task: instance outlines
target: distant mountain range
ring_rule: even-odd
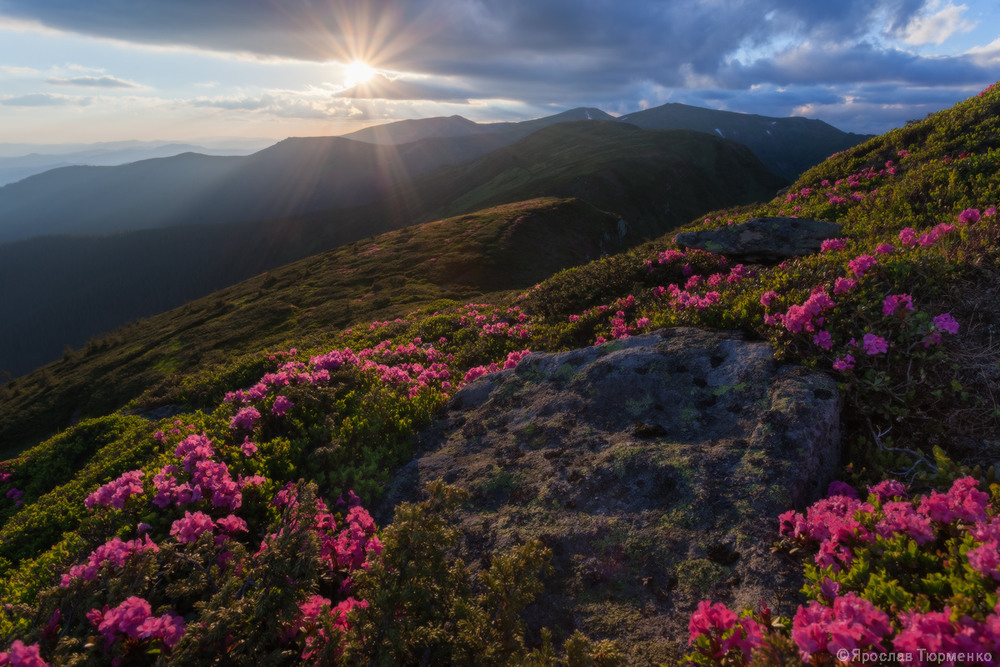
[[[401,121],[364,129],[341,137],[290,138],[246,156],[221,156],[190,152],[114,166],[66,166],[0,187],[0,311],[18,326],[0,328],[0,369],[17,375],[58,357],[65,345],[78,346],[93,336],[314,253],[402,227],[538,197],[575,198],[626,221],[635,239],[653,238],[712,209],[769,199],[794,174],[863,139],[814,120],[769,118],[668,104],[617,119],[596,108],[580,108],[525,122],[476,123],[459,116]],[[176,151],[188,146],[126,143],[70,152],[90,161],[121,159],[132,151]],[[66,155],[37,155],[38,163]]]
[[[232,141],[229,145],[211,146],[171,142],[147,142],[131,141],[76,145],[0,144],[0,186],[15,182],[34,175],[65,166],[85,165],[98,166],[115,166],[147,159],[172,156],[187,152],[194,152],[207,155],[248,155],[264,148],[267,144],[261,140]]]
[[[576,121],[549,125],[512,144],[487,152],[485,147],[497,141],[493,134],[464,138],[429,138],[401,146],[382,146],[341,138],[288,140],[247,158],[213,158],[189,154],[122,167],[92,168],[89,186],[66,184],[63,199],[45,200],[39,186],[35,205],[61,211],[60,227],[83,231],[86,225],[108,224],[87,211],[112,199],[129,199],[131,214],[116,217],[118,229],[167,221],[164,210],[190,210],[184,220],[203,223],[85,236],[50,235],[0,245],[0,310],[19,326],[0,328],[0,368],[17,375],[58,357],[67,344],[77,348],[94,335],[172,307],[299,258],[405,226],[542,196],[573,197],[626,220],[635,242],[657,236],[711,209],[766,199],[784,184],[742,145],[705,134],[683,131],[644,130],[611,121]],[[274,218],[277,212],[302,208],[302,200],[327,209]],[[209,221],[256,214],[266,219],[243,223],[205,224]],[[47,180],[40,175],[0,190],[19,189]],[[66,169],[43,176],[73,178],[75,170]],[[462,151],[485,154],[459,163]],[[430,166],[450,161],[459,162],[433,170]],[[183,192],[197,194],[185,202]],[[189,169],[169,169],[186,163]]]
[[[745,144],[774,173],[791,181],[807,169],[834,154],[859,144],[872,136],[844,132],[822,121],[799,117],[781,118],[707,109],[675,103],[668,104],[632,113],[616,118],[596,108],[578,108],[551,117],[520,123],[475,123],[460,116],[443,117],[402,121],[370,127],[344,136],[348,138],[380,144],[400,144],[430,137],[460,137],[494,132],[519,137],[525,128],[572,120],[608,120],[631,124],[644,129],[684,129],[713,134]]]
[[[831,154],[862,142],[867,137],[842,132],[821,121],[798,118],[771,118],[670,104],[615,119],[598,109],[581,108],[526,122],[479,124],[458,116],[401,121],[368,128],[340,137],[291,138],[246,157],[226,157],[189,153],[112,167],[76,166],[52,170],[0,188],[0,243],[47,234],[93,234],[185,224],[245,222],[365,205],[386,197],[409,182],[439,168],[464,163],[510,145],[545,127],[581,120],[612,122],[647,129],[689,129],[744,143],[774,173],[789,180]]]
[[[685,129],[714,134],[745,144],[774,173],[792,181],[809,168],[821,162],[831,155],[859,144],[873,136],[844,132],[822,121],[800,117],[778,118],[749,114],[712,110],[674,103],[664,105],[625,115],[617,119],[645,129]]]

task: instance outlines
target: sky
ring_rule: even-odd
[[[618,115],[671,102],[772,116],[802,116],[821,119],[845,131],[878,134],[958,102],[1000,79],[1000,1],[979,0],[595,0],[0,0],[0,142],[79,143],[125,140],[191,141],[229,137],[281,138],[343,134],[368,125],[395,120],[457,114],[478,122],[536,118],[583,105]]]

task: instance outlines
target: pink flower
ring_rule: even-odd
[[[206,532],[212,533],[214,524],[211,518],[207,515],[197,510],[193,515],[190,511],[185,511],[185,516],[181,519],[174,521],[169,534],[177,536],[178,542],[185,543],[191,543],[196,542],[199,536]]]
[[[230,420],[230,428],[237,429],[252,430],[257,422],[260,418],[260,413],[255,407],[246,407],[239,410],[235,416]]]
[[[49,663],[45,662],[40,655],[40,648],[38,644],[26,645],[20,640],[14,640],[10,648],[9,652],[0,652],[0,666],[9,665],[12,667],[49,667]]]
[[[774,299],[779,296],[777,292],[773,290],[768,290],[763,293],[760,298],[760,303],[766,307],[770,306]]]
[[[833,610],[814,600],[806,607],[799,606],[793,621],[791,637],[798,647],[804,660],[809,660],[812,655],[826,651],[829,637],[826,627],[833,619]]]
[[[826,651],[836,654],[839,650],[850,652],[856,649],[882,648],[881,640],[889,635],[892,630],[888,615],[876,608],[868,601],[851,592],[844,596],[834,598],[832,609],[814,600],[805,608],[800,606],[793,621],[791,637],[800,649],[803,659],[809,660],[812,655]]]
[[[970,566],[979,572],[984,576],[989,576],[996,580],[1000,580],[1000,541],[995,540],[991,540],[969,550],[966,554]]]
[[[944,313],[933,318],[933,323],[936,329],[952,334],[957,334],[959,329],[959,325],[949,313]]]
[[[702,600],[698,605],[696,610],[689,619],[689,645],[693,644],[700,636],[716,634],[721,635],[734,627],[738,618],[736,614],[730,610],[722,603],[712,603],[708,600]]]
[[[272,405],[271,413],[277,416],[284,416],[295,404],[285,396],[281,395],[276,397]]]
[[[257,445],[251,441],[248,436],[247,436],[241,446],[241,450],[246,457],[250,457],[258,451]]]
[[[985,509],[989,499],[989,495],[977,489],[978,481],[970,476],[956,479],[946,495],[933,491],[921,500],[919,511],[924,515],[935,521],[942,523],[950,523],[956,519],[971,522],[983,521],[986,517]]]
[[[886,339],[873,334],[865,334],[863,338],[863,346],[866,354],[871,355],[886,353],[888,349],[888,343]]]
[[[970,208],[962,211],[958,217],[960,223],[965,224],[969,224],[977,222],[980,220],[980,212],[978,209]]]
[[[905,486],[899,481],[892,479],[887,479],[873,486],[868,487],[869,494],[875,494],[881,502],[895,498],[906,498],[908,495]]]
[[[880,254],[884,255],[887,254],[891,254],[895,249],[892,244],[885,243],[879,245],[875,250],[876,254]]]
[[[918,545],[926,544],[934,540],[935,534],[927,517],[917,512],[909,501],[888,501],[883,507],[884,516],[876,525],[876,533],[885,538],[890,538],[899,533],[905,534],[915,540]]]
[[[843,294],[848,292],[857,286],[857,280],[844,277],[838,277],[834,286],[834,294]]]
[[[819,252],[836,252],[839,250],[843,250],[847,245],[844,241],[844,239],[826,239],[820,247]]]
[[[833,346],[833,343],[831,335],[828,331],[823,330],[816,333],[813,338],[814,344],[826,350],[831,350]]]
[[[906,294],[889,295],[884,299],[883,306],[883,316],[893,316],[904,317],[907,311],[913,312],[914,308],[911,296]]]
[[[877,265],[877,260],[871,255],[864,254],[857,257],[848,262],[848,268],[853,274],[859,278],[863,277],[870,269]]]
[[[96,506],[106,507],[111,506],[117,509],[122,509],[129,496],[143,493],[143,487],[140,480],[144,475],[143,470],[134,470],[123,474],[118,478],[104,485],[89,495],[84,502],[87,509],[92,509]]]
[[[846,246],[845,239],[825,239],[821,245],[821,253],[833,252],[843,250]]]
[[[957,632],[950,619],[952,610],[947,606],[940,612],[933,611],[923,614],[915,611],[905,612],[899,616],[903,628],[893,640],[893,645],[897,652],[910,654],[916,659],[909,665],[928,664],[920,657],[925,654],[954,652],[966,650],[971,651],[982,648],[978,643],[970,645]],[[955,666],[954,660],[947,660],[938,664]]]
[[[241,518],[234,515],[229,515],[216,521],[216,523],[223,531],[228,533],[241,532],[245,532],[248,530],[246,521]]]
[[[835,360],[832,366],[835,370],[841,371],[845,371],[853,369],[855,364],[855,358],[850,354],[848,354],[843,357]]]
[[[905,228],[900,231],[898,237],[901,243],[911,247],[917,245],[917,239],[915,231],[913,228]]]

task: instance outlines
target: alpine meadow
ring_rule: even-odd
[[[625,113],[585,105],[524,121],[478,122],[456,115],[412,118],[328,136],[288,138],[257,151],[129,145],[121,162],[73,164],[67,151],[3,161],[13,179],[0,190],[0,665],[498,665],[915,666],[1000,664],[1000,81],[957,103],[881,133],[846,133],[821,120],[723,111],[673,102]],[[466,62],[442,79],[386,75],[374,57],[351,61],[352,86],[331,98],[477,105],[459,75],[486,77],[495,62]],[[283,66],[319,40],[275,41],[269,53],[246,45],[271,33],[241,17],[225,67]],[[50,85],[102,87],[79,109],[149,93],[144,83],[69,66],[45,75]],[[140,27],[151,51],[198,57],[200,30],[176,45],[164,36],[180,6]],[[0,30],[63,29],[12,1]],[[124,48],[117,18],[93,22],[90,48]],[[940,21],[906,23],[908,45],[967,6],[930,2]],[[254,99],[201,95],[198,106],[251,116]],[[423,56],[428,69],[459,39],[441,28]],[[372,34],[406,34],[386,8]],[[718,76],[747,77],[754,67],[732,58]],[[450,3],[490,26],[481,3]],[[740,58],[774,46],[746,38]],[[511,89],[499,88],[490,104],[514,104]],[[527,90],[557,85],[541,78],[517,82]],[[27,76],[28,67],[2,66],[0,76]],[[20,104],[68,106],[51,95]],[[21,99],[2,94],[0,111]],[[792,76],[781,95],[799,94]]]

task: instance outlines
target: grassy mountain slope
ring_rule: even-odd
[[[443,165],[460,162],[486,153],[500,145],[491,137],[431,138],[401,147],[381,146],[334,137],[289,138],[250,156],[214,157],[190,153],[111,167],[68,167],[40,174],[0,188],[0,242],[48,234],[91,234],[189,224],[255,221],[325,209],[356,206],[373,201],[389,188],[408,186],[413,179]]]
[[[676,103],[668,104],[627,114],[618,120],[647,129],[685,129],[714,134],[745,144],[774,173],[791,180],[797,178],[802,172],[833,154],[859,144],[869,136],[847,133],[818,120],[798,117],[776,118],[757,115],[705,109]]]
[[[386,206],[400,216],[418,215],[421,208],[435,217],[454,215],[484,207],[539,196],[579,197],[598,207],[618,212],[643,235],[654,237],[704,211],[703,201],[745,203],[768,197],[785,183],[765,170],[749,151],[734,143],[689,132],[644,131],[628,125],[607,121],[580,121],[550,126],[512,145],[473,161],[438,171],[425,180],[409,200],[393,199]]]
[[[388,233],[351,244],[284,266],[157,316],[134,323],[64,355],[63,359],[0,388],[0,442],[8,453],[80,417],[95,416],[117,409],[146,391],[183,403],[196,398],[179,391],[180,376],[233,354],[255,356],[290,338],[325,338],[330,327],[342,327],[360,319],[399,314],[440,299],[469,299],[488,292],[526,287],[560,269],[636,243],[634,235],[620,236],[617,216],[596,209],[578,200],[541,199],[503,206]],[[175,270],[184,271],[188,262],[199,261],[180,252],[167,255]]]
[[[780,357],[834,373],[846,397],[844,478],[860,489],[889,475],[913,485],[913,491],[943,490],[962,473],[998,479],[974,463],[998,460],[997,353],[992,339],[998,307],[1000,227],[1000,86],[846,152],[805,173],[788,192],[766,204],[725,210],[689,226],[723,225],[756,215],[785,213],[827,218],[844,224],[844,238],[818,254],[771,266],[737,267],[707,253],[679,250],[669,238],[558,273],[523,293],[498,293],[471,304],[440,303],[414,313],[433,272],[404,253],[398,260],[411,274],[379,296],[365,279],[353,287],[374,310],[352,313],[352,329],[340,331],[321,300],[313,311],[268,300],[263,276],[246,310],[235,293],[191,315],[202,350],[197,371],[169,376],[142,399],[142,408],[176,405],[180,399],[204,409],[165,419],[115,415],[83,422],[2,466],[8,494],[0,507],[0,593],[15,606],[0,621],[0,632],[41,644],[45,657],[101,659],[88,609],[119,605],[131,595],[148,599],[154,617],[186,623],[183,640],[136,642],[111,637],[115,657],[142,658],[151,646],[181,664],[226,652],[235,660],[258,656],[289,664],[313,649],[350,661],[543,663],[559,650],[590,660],[620,665],[623,651],[579,637],[530,635],[518,621],[520,611],[545,589],[539,581],[551,553],[534,541],[500,553],[482,552],[474,542],[462,545],[464,562],[453,558],[461,538],[449,525],[449,510],[463,500],[460,493],[437,488],[428,502],[399,508],[378,549],[367,542],[374,528],[353,508],[357,550],[369,567],[328,566],[331,532],[306,533],[333,520],[315,502],[354,487],[366,502],[409,457],[413,434],[430,421],[462,382],[518,358],[520,349],[571,349],[654,328],[682,324],[751,331],[773,343]],[[890,611],[877,621],[902,638],[906,610],[946,612],[930,641],[966,617],[980,629],[996,621],[996,575],[971,565],[970,550],[991,543],[950,519],[933,524],[960,536],[921,544],[901,532],[837,571],[805,567],[811,597],[826,610],[830,601],[818,583],[835,576],[851,609],[864,609],[848,592]],[[243,489],[242,507],[214,499],[153,509],[155,475],[194,481],[195,458],[212,469],[261,478]],[[59,575],[113,535],[132,539],[141,520],[159,546],[59,588]],[[222,523],[230,510],[248,524],[222,542],[238,567],[222,567],[213,534],[188,539],[194,518],[181,514],[196,508]],[[343,644],[327,641],[317,592],[341,609],[353,607]],[[121,508],[82,509],[87,494],[116,479],[128,489]],[[798,664],[800,645],[766,623],[773,664]],[[163,339],[137,349],[128,331],[116,345],[133,357],[179,358]],[[656,599],[626,600],[611,587],[591,605],[639,614]],[[275,353],[236,357],[210,350],[249,344],[237,333],[238,312],[252,340]],[[1000,501],[1000,486],[962,501],[995,517]],[[623,535],[624,559],[654,558],[659,542],[633,542]],[[318,293],[311,273],[288,273],[289,295]],[[706,596],[725,595],[728,574],[722,564],[705,582]],[[84,391],[100,391],[118,379],[93,366]],[[614,639],[629,616],[617,615],[596,630],[599,639]],[[457,250],[446,280],[454,280],[471,266]],[[40,373],[17,383],[42,398]],[[14,396],[24,424],[31,424],[31,401]],[[359,243],[354,256],[377,257],[383,247]],[[271,502],[285,482],[305,478],[316,486],[293,487]],[[414,230],[393,238],[398,244],[421,243]],[[141,330],[171,336],[167,320]],[[60,382],[60,368],[48,368],[50,390]],[[857,538],[843,547],[861,552],[867,543]],[[350,599],[340,586],[345,576],[353,581]],[[94,359],[117,353],[111,348],[91,352]],[[876,625],[861,619],[855,625],[860,633]],[[213,445],[196,453],[202,433]],[[471,434],[492,424],[465,423]],[[234,393],[257,386],[259,397]],[[352,523],[343,507],[337,526]]]
[[[239,224],[189,225],[95,237],[48,237],[0,245],[0,309],[23,325],[0,331],[0,369],[18,375],[59,357],[66,345],[78,347],[95,334],[106,332],[134,319],[160,312],[291,261],[391,229],[539,196],[577,197],[624,216],[638,236],[654,237],[717,205],[767,200],[781,184],[740,146],[701,135],[646,132],[619,125],[586,121],[549,127],[514,145],[469,163],[470,167],[410,178],[408,165],[428,165],[436,161],[458,162],[495,144],[493,134],[461,140],[426,140],[401,146],[379,147],[337,139],[288,140],[256,155],[217,185],[198,216],[210,220],[212,211],[225,220],[235,200],[250,215],[264,216],[282,210],[283,202],[258,205],[261,198],[280,192],[298,192],[315,204],[316,196],[330,181],[340,184],[322,196],[329,202],[352,200],[346,193],[353,185],[362,193],[370,186],[395,193],[378,204]],[[346,157],[342,144],[362,152],[354,162],[339,164]],[[394,159],[379,165],[373,156],[391,154]],[[355,180],[336,176],[343,171],[356,171]],[[378,174],[379,183],[364,185],[371,174]],[[239,184],[240,192],[231,191],[228,182]],[[104,192],[95,186],[93,198]]]

